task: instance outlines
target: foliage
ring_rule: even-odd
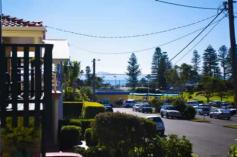
[[[78,143],[82,138],[81,129],[82,128],[77,126],[71,125],[66,125],[68,126],[64,126],[61,128],[60,135],[60,148],[64,150],[66,149],[70,149],[74,146],[78,144]]]
[[[1,129],[1,137],[4,147],[3,146],[4,151],[12,153],[16,152],[20,152],[24,153],[29,152],[33,153],[41,151],[40,150],[40,144],[39,146],[40,140],[40,129],[35,127],[34,124],[34,118],[30,118],[29,120],[29,127],[24,127],[23,120],[23,118],[18,118],[18,126],[16,127],[12,127],[12,120],[11,118],[7,118],[6,124],[7,124],[5,128],[3,129]],[[22,154],[25,155],[27,154]]]
[[[183,114],[186,108],[186,104],[185,100],[181,98],[179,98],[175,99],[172,103],[173,107],[174,105],[178,111],[180,111],[181,114]]]
[[[91,147],[92,146],[96,146],[98,142],[97,137],[96,139],[95,133],[94,133],[92,128],[87,128],[85,131],[84,138],[86,142],[87,146]]]
[[[227,73],[227,69],[228,63],[227,65],[228,59],[228,50],[226,46],[224,45],[223,45],[219,48],[218,53],[219,51],[218,56],[218,58],[220,62],[220,66],[221,64],[223,74],[222,75],[224,80],[226,79]]]
[[[194,50],[193,52],[193,56],[192,60],[193,66],[194,71],[198,74],[198,73],[200,70],[200,66],[201,60],[200,55],[199,55],[197,50]]]
[[[196,114],[196,111],[194,107],[192,106],[187,105],[185,109],[183,114],[184,118],[190,120],[190,119],[194,119]]]
[[[138,62],[137,64],[137,59],[135,54],[133,53],[132,53],[129,59],[127,68],[128,82],[129,87],[132,87],[132,90],[134,90],[138,83],[138,77],[141,73],[139,66]]]
[[[192,145],[189,140],[188,140],[184,137],[183,136],[180,140],[177,135],[170,135],[167,140],[166,143],[167,155],[165,156],[170,157],[191,157],[192,155]]]
[[[89,86],[91,85],[92,80],[92,76],[90,66],[86,66],[86,71],[85,69],[86,73],[85,75],[86,77],[86,85]]]
[[[218,58],[216,52],[212,46],[210,44],[205,51],[203,55],[203,75],[206,76],[212,77],[219,78],[220,74],[220,70],[218,64]]]
[[[93,127],[97,136],[99,144],[106,146],[110,151],[113,156],[122,156],[126,157],[130,148],[138,145],[143,143],[145,138],[153,137],[155,135],[156,131],[155,124],[151,121],[149,121],[145,119],[139,118],[135,116],[122,113],[103,113],[96,116],[96,120]]]
[[[162,138],[158,136],[157,136],[146,141],[143,146],[138,147],[134,147],[130,152],[129,157],[191,157],[192,155],[192,145],[185,137],[179,138],[175,135],[171,135],[166,138]]]
[[[103,105],[99,103],[93,102],[84,102],[83,104],[82,113],[82,117],[86,119],[94,118],[98,113],[106,111],[105,110],[105,109]]]
[[[63,81],[64,87],[68,87],[69,86],[75,88],[76,88],[75,85],[77,79],[78,79],[80,72],[80,62],[74,61],[65,61],[63,64]]]
[[[191,82],[195,80],[196,80],[196,74],[191,65],[189,65],[185,63],[183,63],[180,67],[180,78],[183,83],[187,83],[188,81]]]
[[[165,75],[168,85],[175,87],[179,86],[181,82],[181,81],[178,70],[179,67],[178,66],[174,66],[176,67],[167,70],[165,74]]]
[[[84,148],[76,147],[74,150],[75,152],[80,154],[84,156],[82,157],[111,157],[109,153],[109,151],[106,147],[102,146],[92,146],[94,147],[89,147],[86,151]]]
[[[69,102],[65,101],[64,103],[63,101],[63,113],[64,119],[77,118],[81,116],[81,114],[83,103],[81,102]]]
[[[229,154],[228,157],[237,157],[237,145],[231,145],[229,150]]]
[[[162,105],[163,105],[163,102],[160,100],[156,98],[152,99],[149,103],[155,108],[155,111],[159,113]]]
[[[65,87],[64,92],[64,101],[84,101],[88,100],[88,95],[91,96],[87,93],[89,92],[84,89],[86,88],[81,88],[81,90],[79,89],[75,89],[71,87]]]

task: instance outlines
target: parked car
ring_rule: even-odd
[[[146,113],[152,113],[153,109],[151,105],[148,103],[142,103],[138,109],[139,112]]]
[[[222,103],[221,108],[225,109],[229,109],[232,117],[234,115],[237,113],[237,111],[236,107],[233,106],[228,103]]]
[[[110,104],[104,104],[105,110],[107,112],[113,112],[113,106]]]
[[[183,116],[181,114],[174,106],[170,105],[163,105],[161,108],[160,113],[161,117],[167,116],[165,117],[167,118],[180,118]]]
[[[205,115],[203,116],[207,115],[208,116],[210,112],[210,108],[212,108],[208,105],[199,105],[197,109],[196,108],[197,114],[201,115]]]
[[[139,111],[139,107],[140,108],[142,104],[140,103],[136,103],[133,107],[133,111]]]
[[[134,106],[136,102],[134,99],[129,99],[124,101],[122,106],[126,108],[130,108]]]
[[[187,101],[187,105],[194,106],[192,107],[196,106],[199,106],[199,102],[194,100],[190,101]]]
[[[161,136],[163,136],[165,132],[165,127],[163,122],[161,118],[157,116],[150,116],[146,117],[146,118],[153,121],[153,123],[154,121],[156,125],[156,129]]]
[[[212,108],[210,114],[210,118],[226,119],[228,120],[232,117],[231,116],[230,110],[226,109],[216,108]]]

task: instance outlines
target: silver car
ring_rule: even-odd
[[[164,116],[167,118],[180,118],[183,116],[181,114],[174,106],[170,105],[163,105],[161,108],[160,113],[161,117],[165,117]]]
[[[231,115],[230,110],[226,109],[216,108],[212,108],[210,114],[209,113],[210,118],[212,118],[225,119],[229,120],[231,117]]]

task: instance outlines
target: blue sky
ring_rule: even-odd
[[[89,34],[110,36],[139,34],[159,31],[169,28],[190,23],[216,14],[216,11],[203,10],[183,8],[159,3],[154,0],[66,0],[3,0],[3,12],[6,14],[29,20],[42,21],[46,25],[57,27],[76,32]],[[97,72],[125,73],[128,59],[131,54],[109,55],[104,55],[91,53],[84,51],[84,49],[102,52],[120,52],[137,50],[146,48],[153,47],[176,38],[197,29],[205,26],[208,21],[190,27],[170,32],[142,38],[118,39],[97,39],[84,37],[48,29],[46,35],[48,39],[66,39],[70,42],[71,59],[80,61],[83,69],[87,65],[91,66],[93,57],[101,60],[97,64]],[[202,43],[195,48],[202,54],[205,48],[210,44],[217,50],[223,43],[229,47],[229,38],[228,21],[226,17],[208,36]],[[145,52],[136,53],[143,74],[150,73],[151,61],[154,50],[150,50]],[[167,1],[179,3],[209,7],[217,7],[221,5],[223,1],[219,0],[167,0]],[[177,42],[161,47],[162,50],[168,52],[170,59],[189,42],[195,34]],[[186,57],[176,64],[186,63],[190,63],[192,55],[191,51]],[[174,60],[173,65],[182,56],[188,51],[184,51],[181,55]]]

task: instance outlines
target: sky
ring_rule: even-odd
[[[209,10],[203,10],[186,8],[164,4],[158,2],[154,0],[64,0],[3,0],[3,13],[5,14],[32,21],[43,21],[44,25],[55,27],[78,33],[82,33],[94,35],[115,36],[122,36],[155,32],[191,23],[211,16],[217,14],[217,11]],[[128,64],[128,60],[132,52],[136,50],[144,49],[158,46],[164,43],[175,39],[195,30],[206,26],[211,19],[199,24],[189,27],[151,36],[123,39],[102,39],[86,37],[59,31],[47,28],[46,39],[67,39],[70,45],[70,59],[80,61],[82,70],[87,66],[92,66],[92,58],[100,60],[96,62],[96,72],[106,72],[116,74],[122,74],[126,73],[126,68]],[[223,45],[229,46],[229,39],[228,18],[224,18],[196,48],[201,56],[210,43],[217,51]],[[152,56],[156,48],[147,51],[135,53],[142,72],[144,74],[149,74],[151,68]],[[168,53],[169,58],[171,58],[193,39],[197,33],[189,36],[183,39],[161,47],[162,50]],[[168,0],[166,1],[184,4],[219,8],[222,4],[224,0]],[[192,51],[187,51],[195,45],[195,42],[171,62],[178,65],[184,63],[191,63]],[[95,53],[94,52],[112,53],[123,52],[130,52],[125,54],[108,55]],[[223,17],[226,13],[220,16],[219,18]],[[184,57],[181,57],[185,54],[188,54]],[[88,50],[93,52],[88,52]]]

